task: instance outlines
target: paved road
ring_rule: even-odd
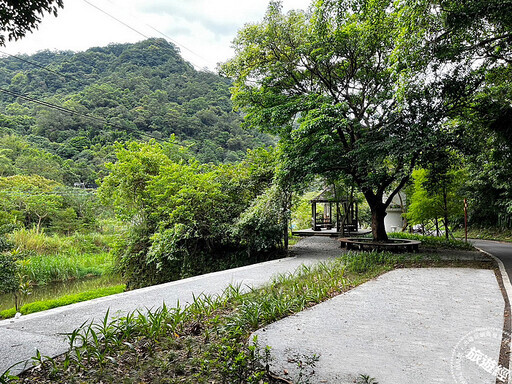
[[[264,285],[276,275],[293,272],[303,264],[310,264],[339,256],[341,252],[338,242],[329,238],[308,238],[300,241],[292,250],[295,256],[240,268],[217,272],[173,282],[136,290],[24,316],[17,320],[0,320],[0,375],[14,363],[30,359],[38,348],[42,355],[56,356],[65,352],[68,346],[64,333],[71,332],[85,322],[102,319],[107,311],[112,315],[120,316],[138,309],[161,307],[163,302],[172,307],[178,302],[182,305],[193,300],[193,296],[198,296],[203,293],[212,295],[219,294],[229,285],[240,285],[243,290]],[[10,372],[17,373],[23,369],[21,365]]]
[[[393,271],[337,297],[298,314],[284,319],[256,332],[260,345],[271,345],[274,359],[272,363],[272,371],[296,378],[301,373],[297,368],[297,361],[315,355],[319,356],[311,380],[315,383],[355,383],[360,374],[366,374],[383,384],[428,383],[477,383],[495,384],[497,378],[470,359],[474,351],[496,361],[499,354],[503,320],[504,301],[492,270],[482,270],[447,268],[443,269],[406,269]],[[512,244],[474,240],[475,246],[501,259],[508,273],[512,278]]]
[[[503,263],[510,280],[512,281],[512,243],[508,243],[495,241],[481,240],[471,239],[471,243],[478,248],[483,250],[491,254],[500,259]]]

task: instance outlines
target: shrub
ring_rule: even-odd
[[[7,239],[7,237],[3,235],[0,235],[0,253],[12,249],[13,245],[13,243]]]
[[[267,252],[281,247],[284,231],[287,230],[285,212],[286,201],[284,201],[284,194],[275,184],[261,195],[257,197],[251,205],[240,217],[235,226],[235,234],[241,237],[246,244],[249,255],[252,251],[257,252]]]
[[[387,234],[391,238],[399,238],[404,239],[417,240],[421,241],[424,247],[433,248],[441,248],[466,250],[470,250],[474,249],[472,245],[461,240],[449,239],[448,240],[444,237],[428,236],[424,236],[415,234],[411,234],[402,232],[395,232]]]
[[[16,291],[19,283],[16,274],[17,271],[16,258],[10,254],[0,254],[0,293],[10,293]]]

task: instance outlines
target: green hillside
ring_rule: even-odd
[[[138,140],[167,140],[174,134],[177,141],[191,147],[191,152],[202,162],[230,162],[242,159],[246,149],[272,143],[268,136],[241,128],[241,117],[232,111],[229,89],[230,81],[210,72],[196,71],[190,64],[183,60],[174,46],[162,39],[151,39],[134,44],[115,44],[78,53],[45,51],[29,56],[0,58],[0,172],[0,177],[15,174],[39,174],[70,185],[76,182],[92,183],[103,171],[101,165],[112,156],[111,146],[115,141]],[[50,105],[35,103],[29,100],[34,99]],[[50,168],[52,174],[37,168]]]

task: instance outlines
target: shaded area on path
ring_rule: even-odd
[[[0,322],[0,374],[17,362],[30,359],[38,348],[42,355],[56,356],[67,351],[68,345],[65,334],[71,332],[85,322],[103,319],[108,309],[112,316],[121,316],[138,309],[153,308],[160,307],[165,302],[167,306],[173,307],[179,302],[181,306],[192,301],[194,296],[205,294],[213,295],[222,293],[224,289],[230,285],[240,285],[243,290],[264,285],[278,274],[292,273],[303,264],[311,264],[339,256],[342,252],[337,241],[329,238],[310,238],[302,240],[292,248],[291,257],[224,271],[217,272],[159,285],[131,291],[120,294],[97,299],[24,316],[17,320],[4,320]],[[19,366],[12,372],[19,372],[23,366]]]

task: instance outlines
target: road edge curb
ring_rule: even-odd
[[[503,262],[497,257],[490,253],[476,246],[474,246],[478,251],[492,258],[497,264],[499,268],[502,279],[503,286],[508,297],[509,303],[511,303],[512,293],[512,284],[504,266]],[[512,345],[509,354],[509,369],[512,369]],[[509,377],[508,384],[512,383],[512,377]]]

